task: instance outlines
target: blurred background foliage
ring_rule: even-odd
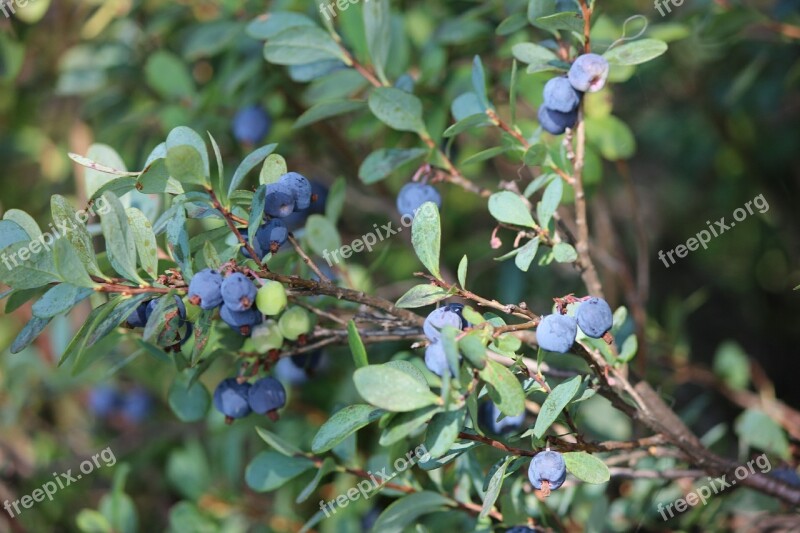
[[[727,453],[737,453],[729,432],[741,410],[707,387],[688,383],[672,370],[690,361],[711,368],[736,387],[770,388],[789,405],[800,405],[796,379],[800,301],[800,211],[800,128],[800,18],[797,1],[688,1],[662,18],[649,1],[598,1],[592,45],[602,50],[622,34],[622,22],[637,13],[650,20],[646,35],[669,41],[670,50],[657,60],[618,75],[616,84],[588,100],[587,111],[600,121],[612,111],[632,129],[636,153],[612,163],[615,147],[595,143],[586,160],[590,218],[602,277],[611,306],[646,309],[646,351],[638,362],[700,434],[727,420],[714,437]],[[224,0],[33,0],[14,17],[0,19],[0,210],[23,209],[47,226],[50,194],[63,194],[78,206],[86,204],[84,185],[67,152],[84,153],[93,141],[114,146],[130,169],[141,169],[148,154],[178,124],[213,133],[230,169],[253,147],[238,144],[231,133],[231,118],[243,105],[262,104],[274,120],[265,141],[277,143],[290,168],[329,185],[339,176],[347,180],[347,205],[339,226],[344,243],[395,217],[394,196],[414,168],[370,187],[358,181],[358,167],[369,152],[403,140],[363,112],[294,129],[296,118],[321,98],[359,94],[366,82],[345,69],[303,84],[303,72],[266,64],[261,43],[246,34],[247,24],[265,9],[264,2]],[[88,310],[56,319],[33,347],[14,357],[4,351],[0,360],[0,500],[15,499],[109,445],[119,460],[11,521],[0,512],[3,531],[103,530],[107,514],[80,510],[115,506],[113,530],[238,531],[294,531],[318,509],[314,500],[296,506],[297,481],[265,497],[243,488],[242,467],[262,446],[249,419],[227,427],[217,412],[201,423],[183,424],[168,407],[168,390],[174,376],[149,357],[127,361],[131,346],[109,346],[110,359],[77,376],[55,369],[55,362]],[[395,2],[389,79],[410,75],[424,103],[429,132],[441,132],[452,122],[450,103],[468,88],[473,55],[481,55],[490,79],[492,100],[506,117],[513,44],[538,38],[532,27],[505,36],[494,33],[499,23],[528,4],[522,0],[476,2],[427,0]],[[572,267],[533,268],[527,273],[492,259],[509,249],[514,235],[500,233],[505,247],[495,252],[489,245],[493,224],[481,199],[443,184],[444,263],[452,269],[468,250],[475,292],[545,310],[553,296],[582,290]],[[280,434],[306,444],[334,407],[355,398],[347,369],[335,363],[346,351],[333,349],[326,370],[306,385],[292,387]],[[350,261],[365,266],[376,292],[394,300],[414,283],[410,276],[419,266],[403,234]],[[604,508],[615,507],[606,527],[626,531],[632,517],[652,513],[643,497],[662,481],[618,482],[615,491],[628,499],[578,498],[576,518],[605,517]],[[658,249],[671,249],[761,193],[769,207],[667,269],[657,258]],[[628,438],[631,424],[599,400],[581,411],[581,423],[602,438]],[[518,122],[526,134],[536,129],[535,114],[547,73],[520,76]],[[520,163],[500,158],[464,166],[465,175],[487,187],[518,178]],[[334,22],[356,57],[366,58],[360,10],[355,6],[339,14]],[[386,504],[379,498],[356,504],[320,526],[325,531],[357,531],[372,507]],[[497,141],[496,131],[460,137],[448,149],[457,163]],[[731,507],[774,508],[774,504],[741,490],[698,513],[724,513]],[[30,314],[28,305],[0,316],[0,346],[5,350]],[[298,10],[319,20],[319,6],[308,1],[274,1],[268,9]],[[101,385],[115,389],[122,403],[105,413],[96,401]],[[234,360],[220,361],[203,380],[209,388],[233,371]],[[370,360],[387,359],[404,345],[372,347]],[[320,497],[336,495],[353,484],[340,481],[341,487],[325,486]],[[149,398],[126,411],[124,399],[133,395]],[[357,455],[354,438],[341,453]],[[793,445],[779,453],[785,459],[798,453]]]

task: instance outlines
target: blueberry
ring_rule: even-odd
[[[194,305],[198,305],[203,309],[207,310],[215,308],[221,305],[223,301],[221,291],[221,287],[223,280],[222,275],[217,271],[211,268],[207,268],[198,272],[193,276],[189,286],[188,294],[190,303]]]
[[[536,454],[530,464],[528,471],[528,476],[530,481],[535,488],[539,490],[544,490],[546,494],[551,490],[556,490],[562,485],[566,477],[566,467],[562,454],[556,451],[546,450]],[[548,482],[550,484],[544,487],[544,482]]]
[[[120,407],[122,399],[116,389],[106,386],[100,386],[90,390],[88,400],[88,406],[90,410],[99,417],[107,417]]]
[[[307,371],[314,371],[319,367],[322,361],[322,350],[317,350],[312,352],[295,355],[289,358],[293,365],[300,369],[303,369]]]
[[[568,78],[571,85],[577,90],[583,92],[596,92],[600,90],[604,87],[609,71],[609,64],[606,59],[596,54],[590,53],[579,56],[572,65],[568,73]]]
[[[279,182],[284,184],[291,188],[295,201],[295,209],[302,210],[308,209],[311,203],[312,189],[311,183],[303,176],[296,172],[289,172],[279,177]]]
[[[224,304],[220,309],[220,317],[223,321],[242,335],[247,336],[251,334],[253,326],[262,322],[264,316],[255,308],[250,308],[243,311],[235,311]]]
[[[270,117],[263,108],[257,105],[252,105],[239,110],[234,117],[233,122],[233,133],[237,141],[244,143],[255,144],[265,137],[269,131],[272,122]]]
[[[482,426],[488,429],[491,433],[500,434],[516,430],[520,428],[524,422],[525,418],[524,413],[517,416],[506,416],[502,419],[498,421],[498,419],[501,415],[501,411],[497,407],[492,401],[486,401],[479,408],[479,421]]]
[[[221,285],[221,291],[224,304],[231,311],[243,311],[250,308],[255,301],[257,290],[252,281],[243,274],[236,272],[227,276],[223,281]]]
[[[537,341],[540,347],[545,350],[554,352],[565,353],[571,348],[575,340],[577,333],[577,322],[573,317],[565,315],[555,314],[544,316],[536,330]]]
[[[424,360],[426,365],[429,370],[440,377],[447,371],[452,375],[452,371],[449,367],[445,351],[441,342],[437,341],[433,342],[426,348]]]
[[[277,182],[267,185],[264,211],[268,216],[282,218],[288,216],[294,211],[295,201],[293,189],[285,183]]]
[[[505,533],[537,533],[537,530],[526,526],[517,526],[507,529]]]
[[[277,378],[292,385],[298,385],[308,382],[308,376],[305,371],[294,364],[290,358],[280,358],[274,367],[274,373]]]
[[[547,106],[543,105],[539,107],[537,115],[541,126],[545,131],[554,135],[559,135],[565,132],[567,128],[573,128],[577,120],[577,116],[578,112],[577,108],[570,113],[564,113],[550,109]]]
[[[282,384],[277,380],[271,377],[266,377],[256,381],[250,389],[248,395],[248,399],[251,410],[258,414],[266,414],[286,406],[286,393]]]
[[[430,185],[419,183],[411,182],[404,185],[401,189],[398,194],[396,205],[398,210],[402,216],[408,215],[413,216],[414,212],[424,203],[428,201],[434,202],[441,210],[442,202],[441,197],[437,190]]]
[[[565,113],[570,113],[578,107],[581,94],[574,89],[566,77],[557,77],[549,80],[544,87],[544,104],[548,109]]]
[[[146,418],[150,411],[152,402],[151,398],[143,388],[135,388],[127,393],[123,398],[121,410],[123,416],[133,423],[139,422]]]
[[[129,326],[134,328],[141,327],[145,327],[149,314],[147,311],[148,303],[146,302],[139,305],[133,313],[127,318],[127,322]]]
[[[178,317],[180,320],[179,326],[181,326],[185,323],[186,315],[186,309],[184,304],[181,298],[176,295],[174,295],[175,302],[178,309]],[[158,305],[159,299],[150,300],[147,304],[145,311],[145,323],[149,320],[152,313]]]
[[[253,243],[252,247],[257,256],[259,260],[263,259],[264,254],[257,239]],[[237,230],[245,242],[249,242],[249,233],[247,228],[243,228]],[[241,246],[240,251],[245,258],[252,259],[252,257],[248,250],[246,246]]]
[[[579,304],[576,314],[577,323],[580,328],[588,337],[597,338],[601,338],[607,331],[611,329],[613,322],[613,314],[610,307],[606,301],[600,298],[593,297]]]
[[[285,223],[279,219],[272,219],[257,230],[256,235],[256,240],[258,244],[258,248],[263,251],[267,251],[272,253],[276,253],[280,247],[288,240],[288,230]],[[260,250],[255,250],[257,254]]]
[[[227,417],[234,419],[242,418],[250,414],[251,410],[248,400],[248,393],[251,387],[250,383],[238,383],[237,378],[229,378],[222,381],[214,391],[213,400],[215,408]]]
[[[797,471],[792,468],[788,467],[780,467],[772,470],[771,476],[791,486],[800,487],[800,477],[797,472]]]
[[[324,214],[328,191],[327,187],[323,184],[316,181],[311,181],[312,200],[316,194],[316,196],[307,209],[297,209],[289,216],[282,219],[290,231],[294,231],[304,226],[307,219],[311,214]]]
[[[431,342],[437,342],[441,336],[441,329],[446,326],[451,326],[457,329],[463,329],[468,326],[461,314],[463,308],[463,304],[448,304],[448,305],[438,308],[431,312],[425,320],[423,325],[423,329],[426,336]]]

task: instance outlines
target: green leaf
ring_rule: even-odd
[[[739,345],[732,341],[725,341],[718,347],[714,356],[713,365],[713,370],[716,375],[725,382],[726,385],[734,389],[746,389],[750,381],[750,364],[747,355]],[[636,338],[632,334],[629,338]]]
[[[449,296],[449,292],[442,288],[431,284],[422,284],[414,286],[410,289],[397,301],[396,306],[402,308],[414,308],[426,306],[447,298]]]
[[[93,144],[89,147],[85,159],[87,168],[84,172],[84,181],[86,189],[86,194],[88,198],[94,198],[97,192],[101,187],[114,179],[113,175],[107,172],[110,168],[115,174],[119,175],[128,174],[124,162],[117,152],[109,146],[102,144]]]
[[[384,447],[389,446],[403,439],[420,428],[435,414],[441,411],[441,407],[435,405],[426,407],[413,411],[401,413],[394,416],[383,430],[380,437],[379,444]]]
[[[25,232],[29,237],[30,240],[35,240],[42,236],[42,232],[37,223],[29,214],[18,209],[10,209],[3,214],[3,219],[17,223]]]
[[[357,390],[362,397],[371,404],[389,411],[396,412],[412,411],[438,402],[439,398],[431,392],[428,386],[422,384],[404,372],[386,365],[371,365],[356,370],[352,376]]]
[[[785,432],[782,427],[761,410],[751,408],[744,411],[735,421],[735,431],[741,441],[747,445],[776,455],[782,459],[788,460],[790,456],[789,442]]]
[[[562,454],[567,470],[578,479],[587,483],[596,484],[601,484],[610,480],[610,473],[608,468],[602,460],[585,452],[567,452]]]
[[[53,195],[51,199],[51,211],[54,227],[59,228],[70,228],[64,236],[72,245],[89,274],[105,278],[98,265],[90,234],[80,219],[87,215],[83,212],[81,216],[63,196]]]
[[[89,276],[84,266],[70,242],[64,239],[60,239],[55,242],[53,253],[53,259],[56,270],[60,279],[63,281],[79,287],[92,288],[96,285]]]
[[[369,364],[366,350],[355,323],[353,320],[349,320],[347,325],[349,346],[353,357],[356,368],[366,367]]]
[[[401,533],[406,530],[407,526],[417,523],[419,518],[427,514],[444,510],[453,505],[452,501],[436,492],[428,491],[421,491],[398,499],[387,507],[378,518],[373,527],[373,531],[384,533]]]
[[[462,288],[466,288],[466,278],[468,266],[468,258],[465,254],[460,261],[457,272],[457,277],[460,284]]]
[[[256,431],[261,438],[270,446],[280,453],[287,456],[296,455],[300,455],[303,453],[301,449],[274,433],[273,433],[266,429],[257,426]]]
[[[484,109],[489,109],[491,106],[487,96],[485,71],[479,56],[475,55],[473,59],[472,73],[471,78],[473,89]]]
[[[528,166],[541,166],[544,162],[547,155],[547,149],[545,145],[541,144],[534,144],[529,146],[524,155],[523,160],[524,164]]]
[[[515,375],[503,365],[490,359],[487,359],[485,368],[479,371],[480,378],[486,382],[489,387],[488,391],[492,399],[500,411],[509,416],[517,416],[523,413],[525,409],[525,394],[519,381]]]
[[[428,427],[426,435],[425,446],[432,457],[439,457],[447,453],[455,442],[458,436],[459,431],[463,428],[466,411],[466,407],[457,410],[441,412],[434,415]]]
[[[267,185],[261,184],[255,191],[250,208],[250,212],[248,222],[248,228],[251,228],[248,234],[249,243],[251,247],[255,247],[257,230],[261,225],[264,215],[264,211],[266,196]]]
[[[300,492],[295,500],[296,505],[305,501],[306,501],[314,492],[323,478],[328,474],[335,471],[337,467],[336,462],[330,457],[326,457],[323,461],[322,465],[318,468],[317,472],[311,482]]]
[[[518,195],[510,191],[501,191],[490,196],[488,203],[488,208],[491,215],[500,222],[525,227],[534,228],[535,224],[525,203]]]
[[[179,144],[169,148],[166,160],[166,165],[170,175],[181,183],[205,185],[207,181],[203,166],[203,160],[200,152],[192,146],[185,144]]]
[[[557,262],[562,263],[570,263],[576,261],[578,256],[576,251],[574,247],[567,243],[561,242],[556,244],[553,248],[553,256]]]
[[[286,161],[281,155],[272,153],[265,158],[259,175],[259,184],[270,184],[279,181],[280,177],[288,172]]]
[[[558,11],[556,0],[529,0],[528,5],[528,10],[527,12],[528,20],[533,26],[538,26],[537,19],[543,17],[554,14]]]
[[[155,279],[158,275],[158,268],[157,245],[156,238],[152,228],[152,224],[140,210],[135,208],[128,208],[126,211],[128,222],[132,231],[133,239],[136,247],[139,263],[145,272],[149,275],[150,279]]]
[[[387,177],[394,171],[406,164],[423,157],[428,151],[421,148],[413,148],[411,149],[379,149],[369,154],[360,166],[358,174],[360,179],[366,184],[373,184]]]
[[[265,451],[257,455],[248,465],[245,472],[245,480],[248,486],[257,492],[265,492],[277,489],[287,482],[314,467],[314,463],[307,458],[290,456],[285,456],[279,453],[271,451]]]
[[[508,151],[507,147],[501,146],[499,147],[493,147],[479,152],[470,156],[462,161],[461,165],[468,165],[480,162],[491,159]]]
[[[316,434],[312,442],[312,450],[316,455],[325,452],[335,447],[349,436],[382,416],[386,411],[364,404],[356,404],[344,408],[338,411],[322,425]]]
[[[603,55],[608,62],[613,65],[637,65],[651,60],[667,52],[668,46],[664,41],[649,38],[630,42],[626,42],[607,51]]]
[[[16,222],[9,220],[2,220],[0,223],[0,250],[4,249],[15,243],[26,243],[30,241],[30,237],[24,229]]]
[[[128,222],[128,218],[124,208],[115,195],[106,192],[102,197],[110,208],[108,213],[101,215],[101,226],[106,245],[107,257],[115,271],[128,280],[144,283],[137,273],[135,244],[132,230]]]
[[[543,17],[540,17],[535,20],[535,24],[541,28],[553,32],[560,30],[571,31],[581,35],[583,34],[584,26],[584,20],[580,13],[569,11],[555,14]]]
[[[328,195],[325,206],[325,216],[331,223],[336,224],[340,217],[344,206],[346,191],[346,181],[344,177],[338,177],[329,188]]]
[[[34,316],[26,324],[14,340],[9,349],[10,353],[15,354],[20,352],[32,342],[33,342],[49,323],[53,318],[41,318]]]
[[[547,228],[563,196],[563,181],[560,179],[553,179],[546,188],[541,200],[537,205],[537,217],[539,221],[539,225],[543,228]]]
[[[167,246],[172,256],[180,268],[185,278],[190,279],[193,274],[193,269],[191,261],[191,252],[188,235],[186,228],[186,214],[185,209],[179,208],[167,224],[166,232]]]
[[[330,253],[339,249],[342,247],[339,234],[335,226],[329,219],[322,215],[314,214],[308,217],[306,224],[306,241],[313,252],[324,257],[326,253]]]
[[[481,112],[481,113],[471,115],[459,120],[444,131],[443,137],[448,138],[453,137],[465,131],[475,128],[487,126],[491,123],[485,113]]]
[[[537,237],[530,240],[520,248],[518,253],[515,256],[515,264],[522,272],[527,272],[531,263],[535,258],[539,244],[539,238]]]
[[[373,90],[370,94],[368,102],[370,109],[377,118],[390,127],[396,130],[421,133],[425,132],[425,126],[422,117],[422,104],[417,97],[400,89],[385,87],[381,87]]]
[[[52,252],[37,246],[41,241],[21,241],[10,245],[3,250],[3,257],[4,267],[0,269],[0,281],[15,289],[30,289],[40,287],[53,282],[60,281],[54,262]],[[38,249],[38,253],[33,253],[34,249]]]
[[[425,376],[419,368],[410,362],[403,360],[393,360],[383,364],[396,369],[405,373],[423,385],[427,386],[427,381]]]
[[[373,66],[378,77],[384,84],[387,80],[385,71],[392,42],[391,13],[389,0],[371,0],[363,4],[363,18],[367,44]]]
[[[636,150],[636,143],[634,135],[626,124],[618,118],[611,115],[601,117],[587,117],[585,121],[586,125],[586,132],[588,141],[597,147],[604,158],[611,161],[615,161],[632,157]]]
[[[263,146],[249,154],[240,164],[235,171],[228,189],[229,198],[233,193],[241,184],[247,174],[254,168],[260,164],[273,152],[278,145],[275,143]]]
[[[301,65],[327,59],[339,59],[347,64],[351,63],[342,50],[328,33],[316,26],[298,26],[293,28],[289,28],[271,37],[264,46],[264,57],[271,63],[282,65]]]
[[[425,202],[415,213],[412,225],[412,244],[418,258],[434,277],[441,279],[439,264],[441,235],[440,218],[438,208],[433,202]]]
[[[628,362],[633,359],[636,354],[638,350],[638,341],[636,335],[629,335],[625,340],[621,346],[619,355],[617,360],[620,362]]]
[[[290,28],[305,27],[316,27],[315,21],[300,13],[287,11],[277,11],[264,13],[249,23],[246,28],[246,34],[255,39],[260,40],[267,40],[284,31]]]
[[[487,358],[486,347],[481,339],[481,332],[477,331],[469,333],[461,338],[458,342],[459,350],[472,366],[480,370],[485,368],[487,363]]]
[[[569,403],[575,395],[579,388],[581,383],[581,376],[576,376],[564,382],[553,388],[546,398],[541,407],[540,413],[537,417],[533,431],[535,437],[540,439],[562,411]]]
[[[333,117],[360,110],[365,108],[365,102],[357,100],[330,100],[317,103],[300,115],[292,127],[294,129],[299,129],[314,123]]]
[[[76,515],[76,525],[82,533],[113,533],[113,529],[111,524],[105,516],[98,511],[91,509],[83,509]]]
[[[514,456],[506,456],[502,461],[500,465],[491,476],[488,481],[481,511],[478,518],[484,518],[490,513],[500,493],[508,464],[514,459]]]
[[[94,291],[88,288],[82,288],[66,283],[61,283],[49,289],[32,307],[32,312],[36,317],[43,318],[51,318],[59,314],[67,312],[78,303],[91,295]]]
[[[170,52],[160,49],[148,57],[144,69],[144,73],[147,84],[163,98],[176,99],[192,96],[195,92],[195,86],[187,65],[181,58]]]
[[[558,59],[558,56],[552,51],[538,44],[527,42],[515,44],[512,48],[512,54],[517,60],[523,63],[536,65],[543,64],[547,64],[549,61]]]
[[[186,371],[178,373],[170,386],[168,394],[168,402],[174,414],[183,422],[195,422],[203,419],[208,411],[211,401],[210,393],[202,383],[196,381],[192,383],[192,376],[195,371]]]

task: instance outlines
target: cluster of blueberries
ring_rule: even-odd
[[[152,399],[144,389],[137,387],[122,392],[116,388],[108,386],[102,386],[91,389],[88,398],[88,406],[91,412],[102,419],[112,419],[119,416],[130,424],[138,423],[145,419],[151,411]]]
[[[288,239],[289,228],[284,220],[295,212],[302,212],[308,210],[315,198],[311,183],[301,174],[294,172],[288,172],[280,177],[278,181],[267,185],[264,209],[265,221],[256,231],[253,250],[261,260],[268,253],[275,253]],[[248,229],[240,229],[239,231],[243,238],[248,239]],[[251,254],[243,247],[242,254],[249,258]]]
[[[441,329],[447,326],[451,326],[461,330],[465,329],[470,325],[463,316],[463,304],[453,303],[438,308],[431,312],[425,320],[423,326],[423,330],[425,335],[430,342],[425,352],[425,363],[428,369],[437,375],[442,376],[445,371],[449,371],[452,375],[442,343],[440,342],[441,334]]]
[[[234,271],[224,278],[220,272],[211,268],[207,268],[195,274],[190,283],[188,292],[189,302],[205,310],[220,308],[220,318],[226,323],[241,334],[246,336],[250,334],[251,328],[263,320],[263,316],[254,305],[256,301],[257,289],[253,282],[244,274]]]
[[[177,314],[169,318],[168,321],[177,321],[177,327],[179,340],[177,344],[178,348],[184,344],[191,334],[193,329],[191,324],[187,319],[186,308],[182,299],[176,295],[174,297],[177,308]],[[141,303],[127,319],[128,326],[132,328],[144,328],[158,304],[158,298]]]
[[[613,322],[613,314],[609,305],[605,300],[593,296],[580,302],[574,317],[557,313],[543,317],[536,330],[537,342],[542,349],[553,352],[566,353],[573,345],[575,341],[578,327],[590,338],[601,338],[611,329]]]
[[[409,182],[402,187],[398,194],[396,205],[401,216],[413,216],[417,209],[425,203],[429,201],[435,203],[440,210],[443,203],[440,194],[433,186],[425,183],[413,182]]]
[[[577,121],[578,110],[582,96],[586,92],[595,92],[600,90],[604,87],[609,71],[609,65],[606,59],[597,54],[589,53],[578,57],[571,66],[566,77],[557,77],[550,80],[546,83],[543,91],[544,103],[538,110],[538,118],[541,125],[544,130],[554,135],[558,135],[573,127]]]
[[[251,384],[246,381],[241,382],[236,378],[228,378],[222,381],[215,390],[213,400],[215,408],[226,417],[226,422],[230,423],[234,419],[239,419],[248,415],[252,412],[267,416],[274,421],[278,419],[277,410],[285,406],[286,402],[286,392],[282,384],[277,380],[271,377],[264,377]]]
[[[268,113],[259,105],[251,105],[242,108],[236,113],[233,119],[232,126],[233,134],[238,142],[251,145],[257,143],[267,135],[272,125],[272,120]]]

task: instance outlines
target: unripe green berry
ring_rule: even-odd
[[[298,306],[292,306],[283,313],[279,320],[279,325],[281,332],[285,338],[294,341],[301,335],[310,332],[312,326],[311,319],[308,312],[304,309]]]
[[[268,280],[258,291],[256,298],[256,305],[259,311],[268,316],[274,316],[279,314],[287,306],[287,297],[286,292],[282,284],[276,281]]]
[[[249,340],[252,340],[252,345],[255,351],[259,353],[266,353],[274,349],[280,349],[284,342],[284,337],[276,321],[272,320],[268,320],[253,328],[251,336]]]

